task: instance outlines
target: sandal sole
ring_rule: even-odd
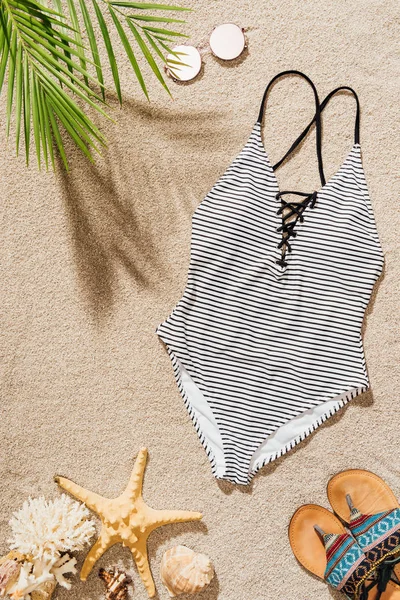
[[[344,526],[336,516],[330,511],[320,506],[311,504],[301,506],[294,514],[289,525],[289,540],[293,553],[302,566],[310,572],[323,580],[327,564],[325,548],[320,538],[314,529],[314,525],[318,525],[325,531],[330,533],[341,534],[346,533]]]

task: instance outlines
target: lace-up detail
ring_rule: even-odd
[[[292,249],[289,239],[296,237],[297,233],[295,229],[298,221],[303,222],[304,218],[303,214],[307,206],[314,208],[317,198],[317,191],[310,194],[294,191],[285,191],[276,193],[276,199],[281,201],[281,205],[277,212],[277,215],[282,215],[282,225],[277,228],[277,232],[282,232],[282,238],[277,247],[282,250],[282,257],[276,260],[276,263],[282,267],[286,267],[288,263],[285,260],[286,252],[290,253]],[[288,194],[301,196],[305,199],[298,202],[284,201],[283,196]]]

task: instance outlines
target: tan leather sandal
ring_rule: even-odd
[[[313,574],[322,579],[336,589],[341,591],[349,600],[400,600],[400,588],[395,583],[390,581],[385,583],[385,590],[377,590],[380,581],[376,567],[365,554],[353,536],[349,533],[341,522],[333,513],[318,505],[304,505],[297,510],[291,520],[289,527],[289,539],[292,550],[299,563]]]
[[[369,471],[355,469],[341,472],[332,478],[329,482],[327,488],[328,499],[334,511],[347,526],[368,558],[376,562],[394,560],[396,556],[400,558],[400,505],[392,490],[381,478]],[[396,576],[400,579],[400,564],[393,565]]]

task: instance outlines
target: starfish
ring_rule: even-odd
[[[87,507],[98,515],[103,523],[99,537],[86,556],[80,575],[82,581],[86,580],[94,565],[109,548],[118,543],[130,549],[137,567],[140,576],[150,598],[155,595],[155,585],[150,569],[147,551],[147,538],[153,530],[167,524],[200,520],[203,514],[197,512],[161,510],[156,510],[148,506],[144,501],[142,495],[143,479],[147,458],[147,448],[142,448],[137,457],[128,485],[122,494],[114,499],[108,499],[85,489],[63,477],[55,476],[56,483],[76,498],[85,503]]]

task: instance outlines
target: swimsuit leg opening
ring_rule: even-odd
[[[173,366],[175,378],[186,407],[194,425],[196,431],[209,459],[214,477],[219,478],[223,478],[225,474],[225,464],[224,445],[222,437],[217,421],[207,400],[197,384],[183,363],[169,346],[166,346]]]
[[[285,454],[310,435],[320,426],[342,408],[351,400],[360,394],[368,391],[369,385],[361,385],[352,387],[345,391],[338,394],[303,412],[284,423],[274,431],[264,440],[260,444],[253,454],[250,467],[252,477],[259,470],[267,464],[277,459]]]

